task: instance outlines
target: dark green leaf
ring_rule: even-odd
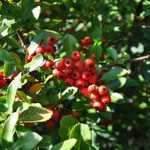
[[[42,136],[42,141],[37,145],[42,148],[46,148],[46,147],[50,146],[51,142],[51,136],[45,135]]]
[[[111,57],[116,61],[117,61],[117,57],[118,55],[117,51],[113,48],[107,48],[107,53],[110,54]]]
[[[94,53],[96,57],[97,60],[99,60],[101,56],[102,52],[102,47],[99,45],[95,45],[94,48]]]
[[[98,41],[102,39],[102,29],[100,27],[96,27],[96,28],[91,35],[92,39],[97,40]]]

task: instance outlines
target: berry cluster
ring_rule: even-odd
[[[88,87],[88,85],[93,84],[95,84],[97,80],[97,76],[98,77],[95,73],[96,73],[96,69],[94,60],[89,58],[87,59],[83,62],[79,59],[81,59],[81,55],[79,51],[73,51],[71,55],[71,58],[66,58],[60,61],[56,62],[55,67],[56,67],[52,72],[53,76],[58,78],[60,80],[64,81],[64,84],[69,87],[74,86],[80,89],[85,88],[83,87]]]
[[[48,45],[46,45],[45,49],[42,45],[42,42],[41,42],[33,54],[29,55],[29,51],[27,48],[27,58],[29,62],[32,61],[32,60],[36,54],[45,54],[49,55],[53,54],[54,50],[54,46],[53,46],[56,42],[56,38],[53,36],[51,36],[47,38],[47,41]],[[44,64],[41,68],[43,70],[47,69],[48,68],[52,68],[53,66],[53,61],[49,59],[47,59]]]
[[[89,91],[90,95],[90,99],[92,100],[89,104],[89,106],[94,108],[95,110],[100,111],[106,111],[107,105],[108,104],[111,102],[111,98],[109,94],[108,95],[108,90],[107,86],[103,85],[99,86],[97,86],[94,84],[92,85],[90,85],[87,90],[88,93]],[[80,93],[82,92],[81,90]]]
[[[91,44],[92,42],[92,39],[88,36],[84,37],[86,38],[80,40],[80,49],[82,49],[85,54],[87,49]]]

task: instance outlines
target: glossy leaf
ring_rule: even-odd
[[[43,135],[42,137],[42,141],[37,145],[42,148],[46,148],[46,147],[50,146],[51,142],[51,136],[47,135]]]
[[[113,48],[107,48],[107,53],[110,54],[110,55],[112,58],[113,59],[116,61],[117,61],[117,57],[118,55],[117,51]]]
[[[111,96],[111,101],[112,103],[116,103],[121,104],[125,102],[125,100],[123,96],[121,94],[117,93],[112,93]]]
[[[99,45],[95,45],[94,48],[94,53],[96,57],[97,60],[99,60],[101,56],[102,52],[102,47]]]

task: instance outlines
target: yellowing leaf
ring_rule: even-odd
[[[42,88],[42,83],[37,83],[33,85],[29,90],[29,92],[34,93],[38,91]]]

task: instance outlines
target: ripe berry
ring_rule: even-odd
[[[101,85],[98,89],[99,94],[102,96],[107,95],[108,91],[108,90],[107,86],[103,85]]]
[[[81,17],[79,20],[78,18],[78,24],[82,23],[83,21]]]
[[[74,80],[71,78],[67,78],[64,80],[64,84],[69,87],[74,86]]]
[[[49,120],[45,122],[46,126],[46,127],[50,129],[55,127],[55,124],[53,120]]]
[[[85,97],[87,97],[89,94],[88,88],[87,87],[83,87],[85,88],[80,89],[80,94],[84,96]]]
[[[53,66],[53,61],[49,60],[46,60],[45,65],[47,68],[52,68]]]
[[[43,54],[45,51],[44,47],[40,46],[38,46],[36,50],[36,54]]]
[[[94,101],[92,101],[89,103],[89,107],[93,107]]]
[[[92,58],[96,60],[96,57],[94,53],[93,53],[89,56]]]
[[[81,39],[80,42],[81,46],[87,45],[86,44],[86,40],[85,39]]]
[[[81,88],[85,87],[85,81],[82,79],[78,79],[77,81],[76,79],[75,86],[76,87]]]
[[[101,97],[101,102],[105,104],[109,104],[111,102],[111,98],[110,95],[105,95]]]
[[[73,71],[72,76],[73,79],[79,79],[80,77],[80,73],[77,71]]]
[[[105,54],[103,52],[100,58],[101,59],[105,59]]]
[[[53,112],[52,119],[58,119],[60,115],[59,111],[58,110],[54,110]]]
[[[88,36],[83,39],[85,40],[87,45],[90,45],[92,41],[92,39]]]
[[[71,35],[74,31],[75,32],[74,28],[69,28],[68,31]]]
[[[79,113],[78,112],[74,112],[73,111],[72,116],[76,118],[79,117]]]
[[[64,80],[65,79],[65,75],[63,71],[59,71],[57,74],[57,78],[60,80]]]
[[[65,66],[68,68],[72,68],[73,64],[73,60],[69,58],[66,58],[64,61]]]
[[[104,38],[102,38],[102,44],[105,44],[106,43],[106,39]]]
[[[76,63],[75,61],[74,68],[76,71],[81,71],[83,69],[84,65],[82,61],[77,61]]]
[[[96,67],[92,67],[94,68],[91,70],[91,73],[94,73],[92,74],[96,73]]]
[[[104,108],[104,104],[103,103],[99,101],[95,101],[93,104],[93,108],[98,111],[102,111]]]
[[[55,78],[56,76],[57,78],[58,72],[61,72],[55,68],[55,69],[52,70],[52,74]]]
[[[53,111],[54,108],[51,106],[46,106],[46,108]]]
[[[89,58],[84,61],[85,67],[86,68],[84,69],[91,70],[95,67],[95,63],[94,60],[93,60]]]
[[[47,69],[47,67],[45,63],[44,62],[43,66],[39,67],[43,70]]]
[[[50,45],[52,45],[56,43],[56,38],[53,36],[51,36],[47,38],[47,43]]]
[[[95,84],[97,80],[97,75],[95,74],[94,73],[88,81],[90,84]]]
[[[32,55],[28,55],[27,59],[28,59],[29,62],[31,62],[35,55],[33,53]]]
[[[81,73],[81,78],[85,80],[89,80],[91,77],[91,72],[86,70]]]
[[[100,96],[98,93],[94,92],[93,91],[90,95],[90,99],[95,100],[99,100]]]
[[[64,72],[65,76],[66,77],[71,77],[73,71],[72,70],[72,69],[67,68],[67,70],[66,68]]]
[[[65,69],[65,65],[63,60],[56,62],[55,67],[60,71],[64,70]]]
[[[97,92],[98,88],[95,84],[91,84],[93,85],[89,85],[88,89],[89,93]]]
[[[45,48],[45,52],[50,55],[54,52],[54,47],[51,45],[47,45]]]
[[[85,87],[88,87],[89,85],[88,81],[85,81]]]
[[[77,61],[81,59],[81,55],[79,51],[73,51],[71,55],[71,58],[75,61]]]

